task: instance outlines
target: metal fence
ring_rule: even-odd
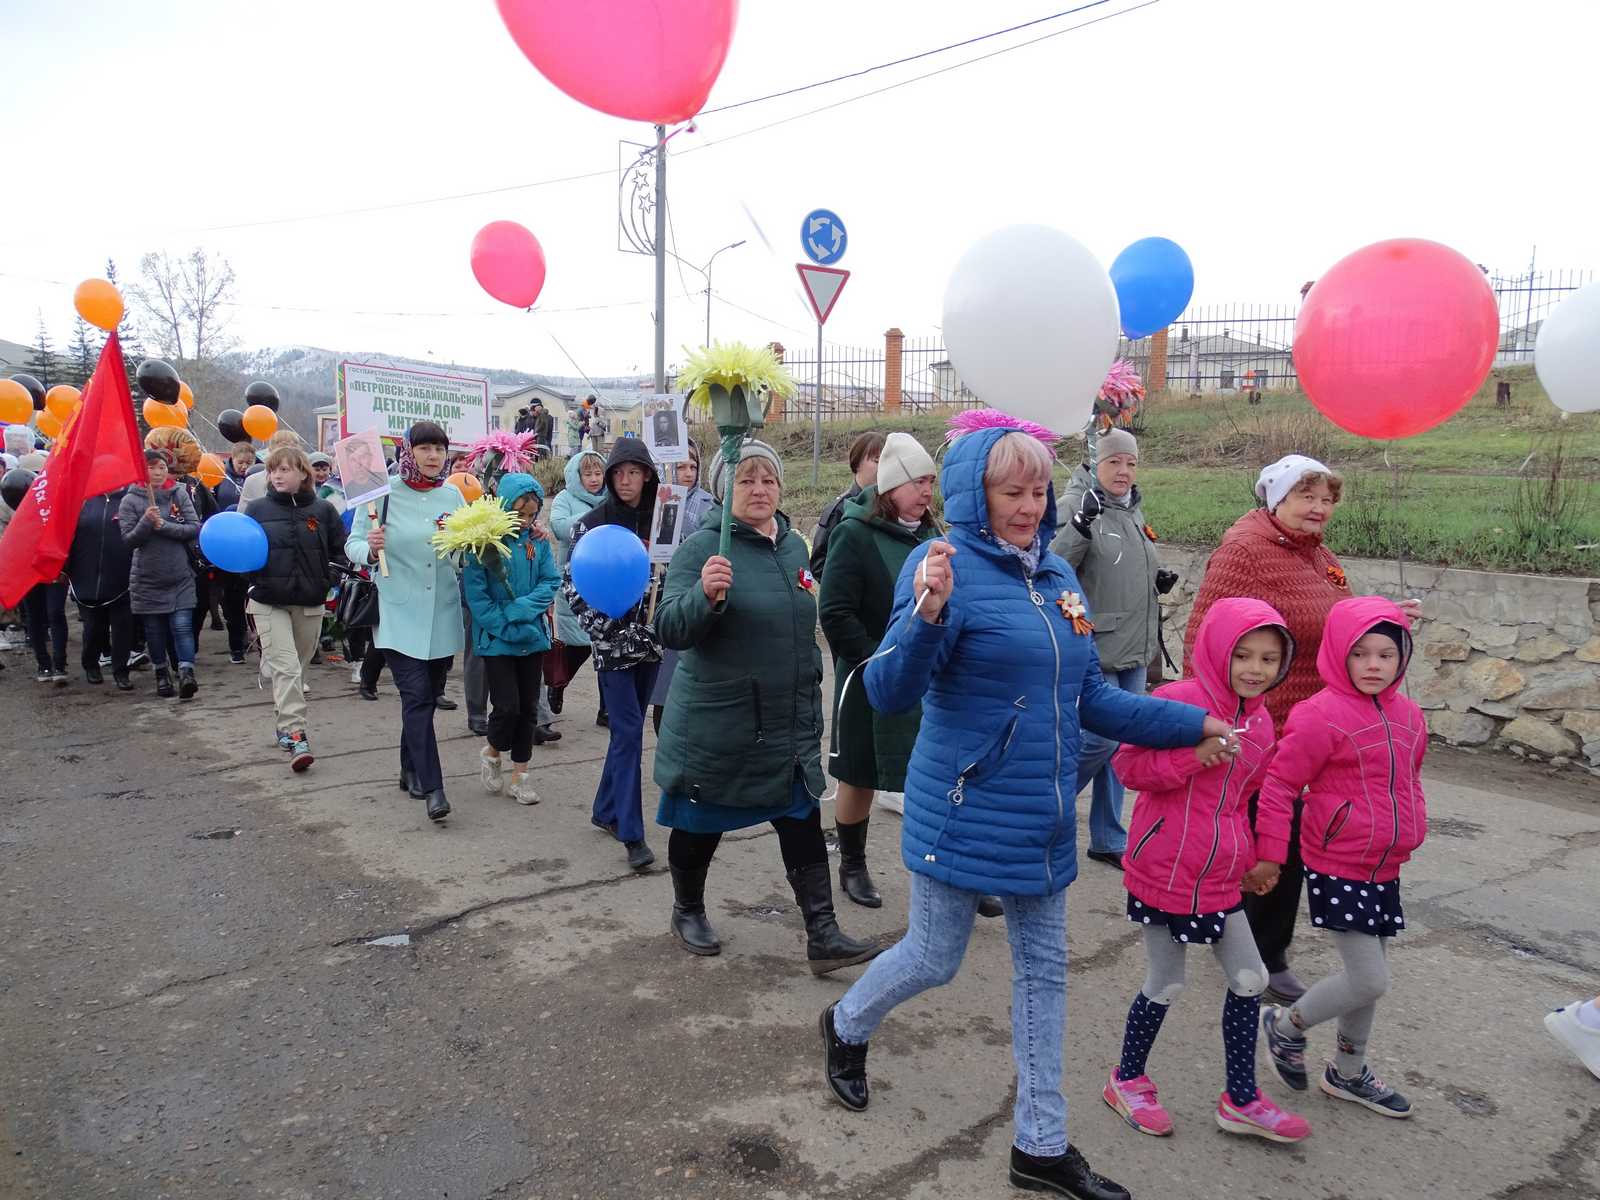
[[[1251,393],[1297,388],[1298,382],[1291,349],[1300,304],[1245,304],[1199,306],[1189,309],[1169,327],[1163,379],[1152,381],[1152,338],[1119,341],[1118,353],[1137,367],[1148,388],[1199,394],[1219,391]],[[824,343],[820,384],[814,349],[787,352],[784,360],[799,385],[799,396],[786,406],[786,420],[810,420],[819,405],[824,420],[844,420],[882,412],[887,369],[885,347],[847,347]],[[1593,271],[1531,269],[1513,277],[1487,271],[1499,311],[1500,337],[1495,366],[1531,364],[1538,331],[1549,311],[1567,295],[1595,279]],[[965,387],[938,338],[905,338],[901,350],[901,402],[903,411],[923,413],[942,408],[980,406],[983,402]]]

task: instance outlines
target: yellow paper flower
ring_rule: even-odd
[[[704,411],[710,406],[709,387],[714,384],[729,390],[741,386],[748,392],[768,391],[786,398],[794,397],[797,391],[796,382],[769,347],[755,348],[739,343],[726,345],[721,342],[689,352],[688,362],[676,381],[676,390],[687,393],[689,408]]]
[[[445,520],[440,530],[433,535],[431,542],[440,558],[459,552],[467,552],[484,561],[492,552],[508,558],[510,551],[505,541],[516,534],[520,527],[519,517],[501,505],[496,498],[485,496],[454,510]]]

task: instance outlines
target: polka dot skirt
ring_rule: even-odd
[[[1227,914],[1243,910],[1242,900],[1227,910],[1184,915],[1172,914],[1143,903],[1129,894],[1126,911],[1128,918],[1138,924],[1165,926],[1174,941],[1186,944],[1211,945],[1221,941]]]
[[[1404,929],[1405,923],[1398,879],[1384,883],[1348,879],[1307,869],[1306,876],[1308,910],[1314,927],[1337,931],[1359,932],[1381,937],[1392,937]]]

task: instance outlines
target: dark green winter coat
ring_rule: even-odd
[[[931,518],[914,531],[874,514],[878,490],[874,485],[844,504],[844,516],[831,533],[819,604],[820,623],[835,658],[834,723],[827,769],[837,780],[863,788],[903,792],[906,766],[920,726],[920,707],[898,714],[878,714],[868,704],[858,666],[877,651],[890,618],[896,582],[907,557],[918,544],[937,534]]]
[[[825,786],[821,766],[821,657],[815,638],[817,606],[805,543],[782,513],[777,513],[777,542],[735,520],[730,555],[734,583],[722,601],[713,607],[701,586],[701,567],[718,550],[721,506],[710,509],[700,530],[683,542],[673,557],[655,617],[655,630],[665,646],[681,652],[670,688],[654,762],[654,780],[666,794],[735,807],[783,810],[793,806],[795,769],[798,764],[810,795],[820,797]]]

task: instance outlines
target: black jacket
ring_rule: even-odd
[[[820,579],[824,572],[829,537],[834,529],[844,517],[846,505],[858,497],[863,489],[853,481],[850,488],[832,501],[824,508],[814,533],[809,568],[815,578]]]
[[[251,574],[248,595],[259,603],[281,607],[312,607],[324,604],[333,579],[328,563],[344,561],[344,531],[340,515],[330,502],[304,492],[284,493],[269,489],[265,498],[248,503],[245,513],[261,524],[268,538],[268,559],[262,570]]]
[[[628,437],[616,441],[606,465],[607,498],[573,526],[573,551],[586,532],[604,525],[619,525],[647,541],[659,486],[659,475],[641,439]],[[643,598],[624,618],[612,619],[587,604],[571,583],[570,559],[564,573],[563,595],[593,646],[597,670],[622,670],[644,663],[661,661],[661,643],[645,619]],[[636,463],[646,470],[646,479],[638,504],[630,507],[617,499],[612,481],[615,470],[624,463]]]
[[[123,540],[117,518],[121,502],[128,489],[121,488],[87,498],[80,511],[66,567],[75,597],[80,604],[92,608],[127,598],[132,554],[131,549]]]

